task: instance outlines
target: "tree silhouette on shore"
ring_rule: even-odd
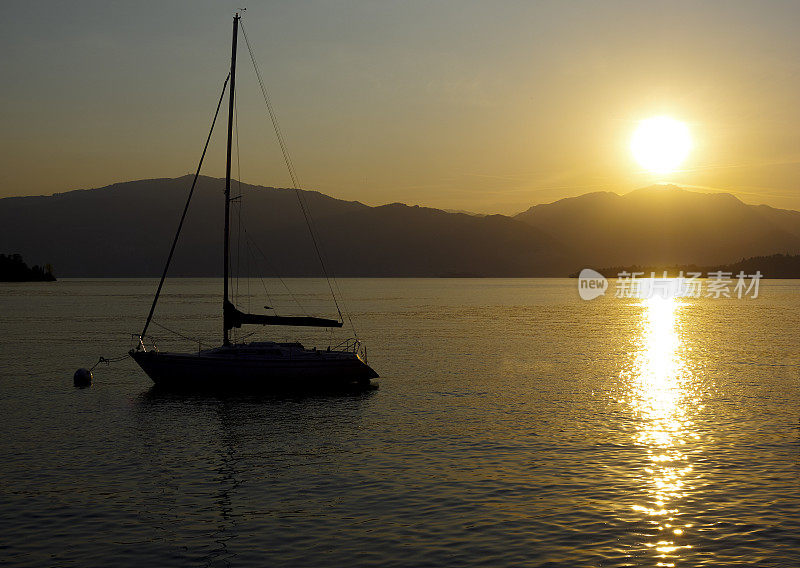
[[[13,282],[40,281],[56,281],[52,268],[48,263],[43,267],[36,265],[29,267],[27,265],[19,254],[9,254],[11,255],[0,254],[0,281]]]

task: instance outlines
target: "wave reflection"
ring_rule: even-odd
[[[686,451],[687,443],[697,438],[691,418],[699,402],[691,396],[691,374],[686,365],[680,331],[680,314],[688,305],[685,300],[656,296],[641,300],[643,309],[637,353],[629,381],[629,403],[637,422],[635,441],[646,453],[646,464],[640,476],[645,493],[642,501],[631,506],[653,530],[645,532],[643,545],[656,559],[656,566],[674,566],[684,550],[692,548],[689,543],[692,524],[681,519],[681,502],[692,488],[692,467]]]

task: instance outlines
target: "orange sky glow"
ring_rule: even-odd
[[[636,2],[319,2],[269,2],[248,7],[244,21],[304,188],[373,205],[397,201],[453,209],[512,214],[536,204],[594,191],[624,192],[655,183],[673,183],[709,191],[731,192],[746,202],[800,209],[800,109],[795,100],[800,88],[800,40],[793,25],[800,17],[797,3],[705,2],[640,3]],[[0,143],[0,196],[45,194],[151,177],[176,177],[194,170],[227,67],[231,16],[238,3],[203,1],[182,3],[39,3],[2,9],[0,36],[4,74],[0,111],[5,131]],[[241,177],[245,182],[284,187],[289,181],[245,50],[241,56],[238,92]],[[684,122],[692,133],[692,151],[674,172],[658,174],[643,169],[630,152],[631,137],[640,120],[662,114]],[[223,129],[218,130],[203,173],[224,176]]]

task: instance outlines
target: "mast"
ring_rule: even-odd
[[[223,345],[230,345],[229,336],[229,330],[226,319],[224,316],[225,308],[229,302],[229,264],[230,196],[232,141],[235,99],[235,80],[237,45],[238,25],[240,17],[238,11],[233,19],[232,45],[230,75],[229,107],[227,141],[226,181],[225,188],[224,251],[224,266],[223,270],[224,280],[223,321]]]

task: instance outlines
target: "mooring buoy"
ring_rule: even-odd
[[[79,368],[74,374],[73,381],[75,387],[83,388],[88,387],[92,385],[92,380],[93,376],[91,371],[87,369],[83,368]]]

